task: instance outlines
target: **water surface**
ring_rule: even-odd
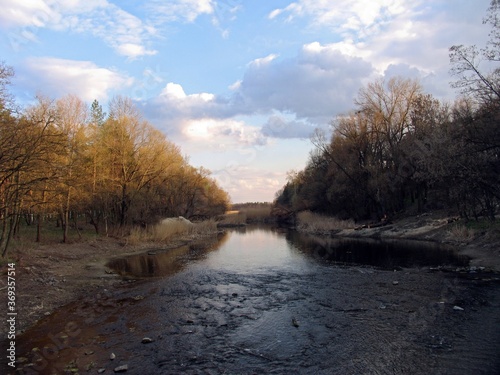
[[[476,319],[465,319],[452,308],[457,304],[472,306],[480,300],[477,293],[490,293],[490,283],[478,288],[467,279],[430,272],[428,268],[445,264],[460,267],[468,261],[449,250],[436,247],[424,248],[424,244],[365,242],[318,238],[283,229],[257,226],[230,232],[206,246],[186,246],[173,251],[158,251],[113,260],[111,265],[128,278],[140,278],[142,282],[94,296],[62,309],[26,335],[25,350],[50,345],[50,333],[63,332],[66,322],[72,322],[82,332],[66,339],[68,345],[38,369],[38,373],[63,372],[71,360],[81,369],[89,367],[111,371],[118,365],[127,364],[131,374],[361,374],[496,373],[500,366],[495,355],[500,347],[499,333],[483,323],[500,311],[498,302],[485,295],[491,302],[480,322]],[[146,336],[154,342],[142,344]],[[115,360],[108,359],[111,352],[117,356]]]

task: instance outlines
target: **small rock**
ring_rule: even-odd
[[[90,355],[94,353],[94,351],[92,350],[87,350],[83,353],[86,355]]]
[[[114,371],[115,373],[124,372],[128,371],[128,365],[124,364],[126,365],[122,365],[115,368]]]
[[[144,344],[150,343],[154,342],[152,341],[154,340],[148,337],[144,337],[141,342]]]
[[[464,309],[463,308],[458,306],[455,306],[454,305],[453,310],[458,311],[464,311]]]
[[[293,326],[295,327],[299,327],[299,325],[298,321],[294,318],[293,317],[291,321]]]
[[[96,371],[100,374],[105,372],[106,371],[105,368],[101,368]]]
[[[116,357],[117,356],[113,353],[111,353],[110,356],[110,360],[114,360]]]
[[[392,284],[394,285],[398,285],[399,283],[399,281],[393,281]]]

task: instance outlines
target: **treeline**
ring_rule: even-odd
[[[275,205],[291,211],[312,210],[344,218],[365,219],[379,219],[399,213],[410,212],[414,213],[437,208],[455,208],[461,216],[467,218],[485,216],[494,221],[500,202],[500,69],[498,65],[500,58],[500,2],[493,0],[483,22],[492,26],[488,43],[482,50],[474,46],[454,46],[450,48],[451,72],[457,79],[453,86],[460,89],[463,96],[452,104],[442,103],[423,91],[418,81],[397,77],[387,81],[378,80],[361,89],[351,112],[333,121],[333,134],[330,140],[318,134],[313,139],[315,147],[304,170],[290,173],[287,184],[276,194]],[[491,69],[484,72],[483,66]]]
[[[208,170],[191,166],[178,147],[167,139],[164,134],[142,119],[141,114],[130,99],[116,96],[109,104],[109,114],[104,113],[102,106],[96,101],[89,107],[76,96],[68,96],[55,100],[39,97],[36,104],[22,111],[16,110],[6,88],[14,71],[2,62],[0,69],[0,244],[2,255],[6,255],[9,243],[19,230],[20,220],[25,219],[28,224],[37,226],[37,241],[41,240],[41,223],[50,216],[58,220],[62,229],[62,240],[66,242],[69,226],[76,223],[76,219],[85,216],[87,221],[93,225],[97,233],[106,232],[112,227],[132,225],[146,225],[162,217],[177,216],[181,215],[188,218],[196,216],[213,216],[223,213],[229,205],[229,197],[211,177]]]
[[[367,219],[379,219],[409,210],[414,212],[454,206],[465,218],[486,215],[493,220],[500,198],[500,112],[499,99],[478,107],[463,98],[451,106],[442,103],[423,93],[417,81],[400,78],[393,78],[387,82],[377,81],[362,89],[356,102],[357,108],[349,114],[336,120],[332,138],[328,141],[319,136],[315,138],[316,149],[312,152],[305,170],[289,175],[289,181],[277,195],[276,202],[295,211],[308,210],[317,211],[344,218]]]

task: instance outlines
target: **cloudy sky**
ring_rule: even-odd
[[[15,68],[16,74],[12,89],[19,103],[29,103],[38,92],[56,99],[71,92],[89,103],[96,99],[105,107],[113,95],[125,95],[135,100],[147,120],[160,129],[188,155],[192,165],[206,167],[230,194],[234,203],[249,201],[271,201],[286,180],[286,171],[303,169],[312,146],[309,137],[315,128],[328,129],[332,118],[353,108],[353,101],[362,86],[380,77],[402,76],[420,79],[425,90],[440,99],[452,101],[456,94],[450,87],[448,48],[456,44],[484,44],[489,30],[482,22],[489,0],[166,0],[0,0],[0,60]]]

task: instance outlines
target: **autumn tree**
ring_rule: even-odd
[[[37,207],[41,204],[39,191],[40,186],[44,186],[55,177],[52,169],[50,168],[53,158],[61,139],[54,130],[56,115],[54,108],[49,101],[39,99],[39,104],[29,108],[23,116],[17,117],[10,115],[2,116],[0,136],[0,165],[1,225],[0,244],[2,248],[2,256],[6,255],[11,240],[18,227],[21,213],[25,210],[30,210]]]

